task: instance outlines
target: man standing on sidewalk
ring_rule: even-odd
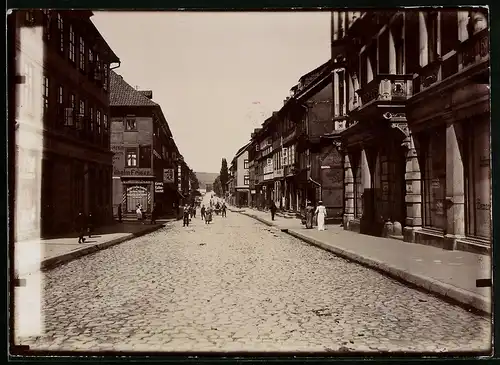
[[[276,205],[275,205],[274,201],[271,201],[270,208],[272,220],[274,221],[275,216],[277,209]]]
[[[83,243],[85,242],[85,238],[84,237],[86,225],[86,221],[84,213],[80,210],[76,219],[76,228],[79,234],[79,238],[78,243]]]
[[[183,214],[183,227],[188,226],[189,226],[190,214],[190,208],[188,204],[187,203],[184,207]]]

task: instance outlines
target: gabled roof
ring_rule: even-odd
[[[233,162],[244,152],[245,152],[248,147],[249,146],[251,142],[248,143],[239,149],[236,153],[232,161]]]
[[[125,81],[121,75],[119,75],[112,70],[110,73],[110,106],[158,106],[158,104],[154,102],[147,97],[141,92],[137,90],[130,85]]]

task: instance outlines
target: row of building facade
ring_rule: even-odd
[[[380,236],[385,236],[447,248],[489,253],[492,240],[490,138],[489,43],[488,14],[482,9],[467,9],[461,8],[354,12],[348,11],[331,12],[331,59],[316,69],[301,77],[282,107],[251,134],[251,140],[245,147],[247,171],[238,164],[232,167],[233,173],[248,176],[248,184],[238,189],[247,195],[240,202],[264,209],[272,201],[284,211],[302,212],[307,199],[316,204],[320,199],[325,203],[331,221],[342,222],[344,229]],[[231,178],[230,196],[235,197],[238,185]]]
[[[123,81],[113,70],[120,66],[120,60],[93,24],[91,11],[37,10],[18,10],[8,16],[8,52],[14,57],[9,57],[8,71],[9,91],[9,140],[11,208],[11,223],[15,240],[66,233],[74,229],[74,221],[79,211],[92,214],[96,225],[111,223],[117,214],[118,204],[122,204],[124,214],[132,213],[132,207],[139,203],[149,212],[154,201],[160,203],[165,213],[175,210],[180,198],[189,190],[189,168],[182,159],[160,107],[151,100],[152,93],[135,90]]]

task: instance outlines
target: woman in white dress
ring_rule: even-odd
[[[319,201],[319,203],[316,209],[315,213],[317,216],[317,225],[318,231],[322,231],[325,230],[325,225],[326,211],[326,207],[324,206],[322,201]]]

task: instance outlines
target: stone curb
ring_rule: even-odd
[[[283,232],[308,243],[333,253],[338,256],[357,263],[380,272],[397,280],[414,285],[430,293],[458,304],[467,308],[473,308],[485,314],[491,314],[491,304],[488,300],[481,296],[471,292],[437,280],[426,276],[412,273],[402,268],[397,267],[378,260],[362,256],[350,250],[342,249],[302,234],[292,229],[282,229]],[[277,226],[259,217],[246,213],[240,213],[257,220],[269,226]]]
[[[78,250],[73,251],[57,256],[46,259],[41,262],[40,267],[41,271],[48,271],[54,268],[87,255],[106,249],[124,242],[132,239],[138,237],[151,233],[165,227],[165,224],[161,224],[161,225],[154,227],[149,228],[139,232],[129,234],[123,237],[118,238],[113,240],[94,245]]]

